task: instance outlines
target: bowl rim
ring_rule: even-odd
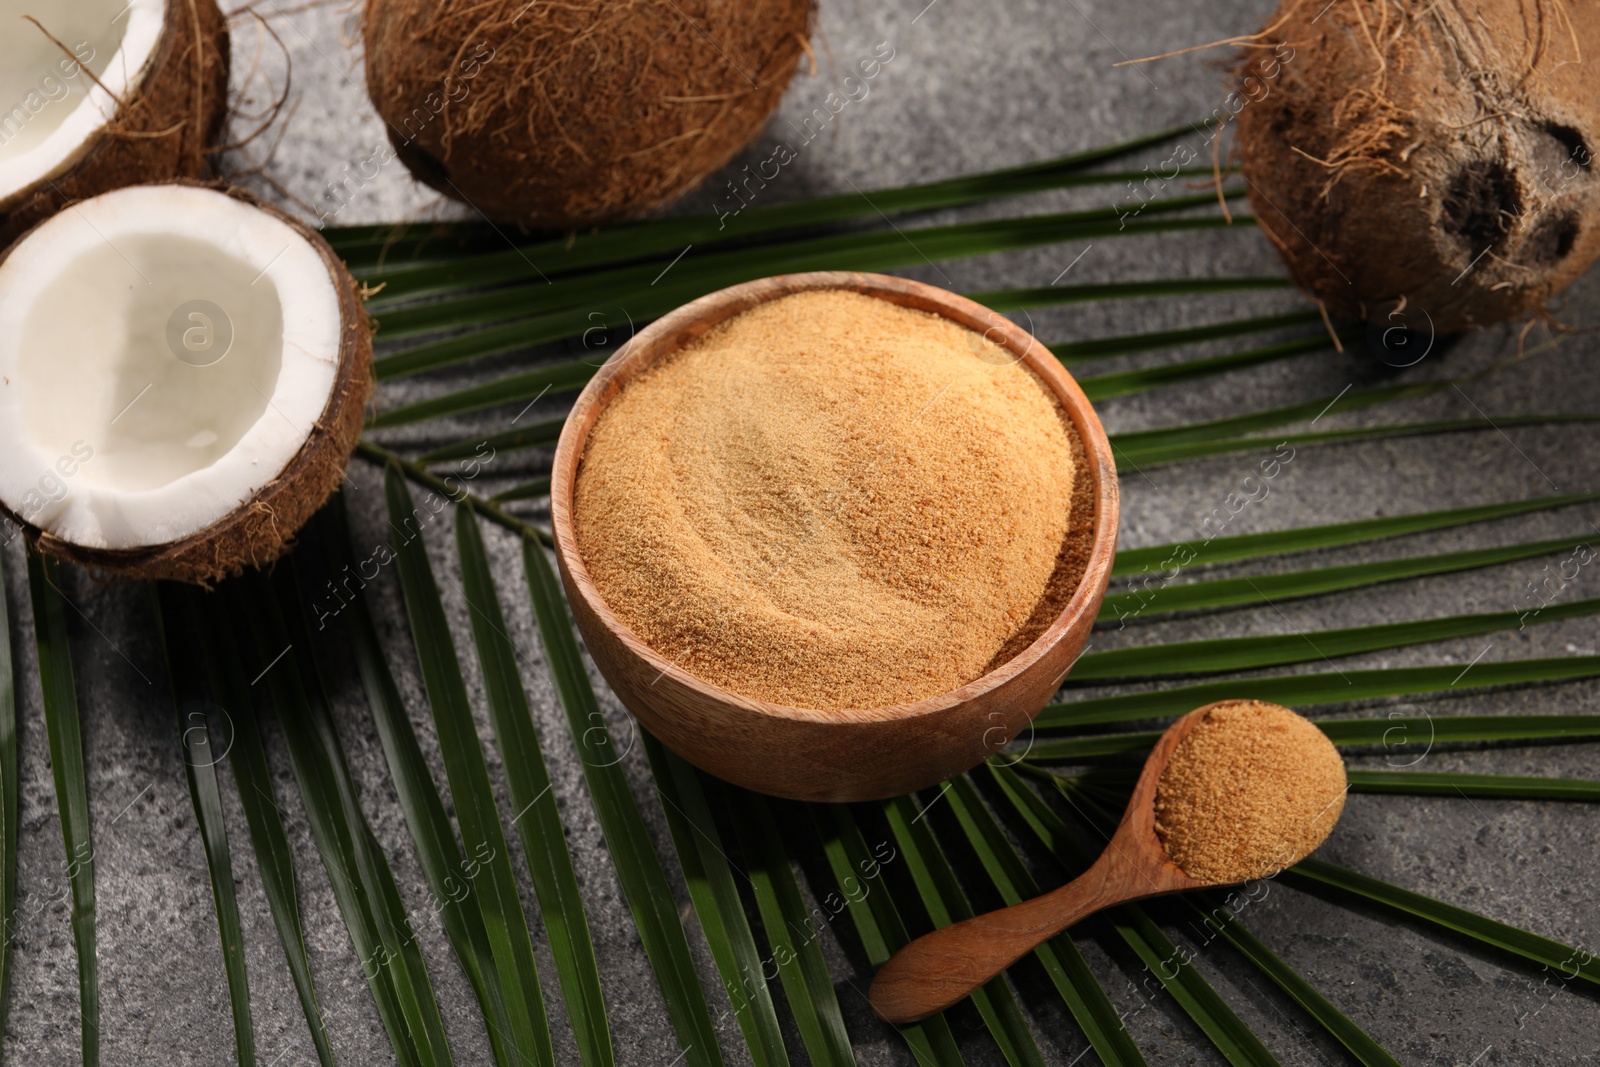
[[[554,549],[569,586],[608,631],[651,668],[702,698],[761,717],[839,726],[898,722],[947,712],[1003,685],[1033,666],[1066,637],[1089,610],[1098,610],[1116,548],[1120,503],[1115,462],[1104,428],[1082,388],[1048,348],[1005,316],[966,297],[926,283],[889,275],[844,271],[821,271],[772,276],[737,284],[692,300],[641,328],[605,362],[580,393],[560,433],[553,462],[550,493]],[[1079,434],[1087,457],[1095,505],[1093,547],[1077,587],[1058,615],[1020,652],[964,686],[907,703],[871,708],[819,709],[788,706],[739,694],[686,671],[659,654],[611,610],[587,570],[577,540],[572,498],[588,437],[603,410],[635,375],[686,347],[707,330],[756,305],[798,292],[843,289],[940,315],[976,331],[1009,350],[1051,389]]]

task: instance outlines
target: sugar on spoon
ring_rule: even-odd
[[[888,1022],[902,1024],[925,1018],[958,1002],[1040,944],[1098,910],[1143,898],[1231,884],[1269,875],[1304,858],[1326,838],[1342,809],[1346,786],[1343,761],[1328,738],[1310,722],[1287,708],[1258,701],[1236,700],[1207,705],[1180,718],[1165,731],[1146,760],[1123,818],[1102,854],[1084,874],[1050,893],[941,928],[904,946],[879,969],[868,994],[872,1007]]]

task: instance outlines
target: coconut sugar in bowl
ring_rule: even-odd
[[[1116,539],[1119,493],[1110,446],[1087,398],[1049,350],[1012,322],[970,300],[926,284],[882,275],[819,272],[762,279],[712,293],[642,329],[600,369],[579,397],[557,447],[551,482],[551,514],[557,561],[575,620],[602,675],[639,722],[690,763],[745,788],[796,799],[839,802],[894,797],[942,781],[983,761],[1024,729],[1060,686],[1085,642],[1106,590]]]

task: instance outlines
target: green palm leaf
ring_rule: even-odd
[[[666,257],[689,245],[707,246],[893,213],[931,210],[1049,190],[1133,182],[1149,177],[1142,171],[1081,172],[1080,168],[1112,157],[1098,153],[1081,153],[1022,167],[963,176],[957,179],[859,194],[853,193],[753,208],[741,212],[656,220],[646,224],[621,222],[595,232],[507,248],[490,227],[457,222],[443,241],[439,235],[388,243],[381,236],[338,232],[339,228],[324,229],[359,278],[385,284],[378,297],[384,302],[402,302],[429,295],[565,275],[619,263]],[[1185,168],[1173,178],[1213,178],[1212,168]],[[411,249],[436,253],[408,261],[404,257]],[[387,246],[389,253],[380,267],[376,256]]]
[[[904,187],[832,196],[751,208],[732,215],[717,213],[686,218],[617,223],[597,232],[547,240],[506,250],[499,232],[483,224],[453,224],[454,234],[494,251],[467,256],[449,255],[446,262],[387,268],[377,274],[393,285],[397,295],[503,282],[529,276],[533,262],[543,274],[557,275],[588,267],[672,251],[685,244],[704,244],[890,213],[928,210],[1079,185],[1112,184],[1145,179],[1147,172],[1083,172],[1087,168],[1195,131],[1197,125],[1183,125],[1116,144],[1019,166]],[[393,225],[358,227],[330,227],[322,232],[345,258],[387,249],[390,263],[428,243],[443,244],[432,232],[418,239],[396,238]],[[1212,177],[1211,168],[1182,170],[1176,177]]]
[[[1251,698],[1294,707],[1491,686],[1561,681],[1600,676],[1600,656],[1574,656],[1558,658],[1481,662],[1464,666],[1449,664],[1419,667],[1275,676],[1201,683],[1152,691],[1048,705],[1035,720],[1035,727],[1042,730],[1176,715],[1217,700],[1231,699],[1247,691]]]
[[[312,835],[393,1050],[402,1064],[430,1067],[453,1062],[425,963],[413,939],[392,873],[358,805],[349,768],[326,706],[326,697],[313,666],[304,662],[302,650],[311,644],[302,622],[292,639],[277,592],[264,576],[250,578],[242,614],[250,623],[261,673],[258,677],[277,713]]]
[[[58,587],[56,562],[30,549],[28,555],[29,583],[34,616],[40,679],[51,764],[73,904],[71,924],[78,965],[82,1059],[85,1067],[93,1067],[99,1063],[100,1020],[93,849],[76,686],[65,614],[65,596]]]
[[[824,901],[830,911],[848,913],[871,968],[880,967],[892,954],[910,940],[898,910],[886,887],[879,880],[883,866],[898,857],[892,848],[884,855],[887,842],[870,849],[848,807],[841,805],[809,805],[835,885]],[[946,1016],[942,1013],[898,1029],[920,1067],[961,1067],[964,1061]],[[825,902],[829,900],[841,901],[837,907]]]
[[[418,462],[427,465],[456,460],[470,459],[482,455],[485,448],[492,449],[491,454],[550,446],[557,441],[566,420],[562,417],[533,423],[526,427],[494,434],[478,436],[432,450],[418,458]]]
[[[1600,598],[1547,605],[1536,613],[1512,611],[1444,617],[1293,634],[1209,639],[1137,646],[1082,655],[1073,668],[1069,684],[1108,679],[1152,679],[1182,675],[1204,675],[1323,660],[1410,645],[1494,633],[1527,625],[1588,616],[1600,612]]]
[[[553,363],[384,411],[370,420],[370,428],[381,429],[467,413],[579,390],[598,371],[601,361],[597,358]],[[1006,306],[1036,306],[1041,304],[1146,297],[1199,292],[1223,292],[1282,286],[1279,279],[1180,279],[1067,286],[1044,289],[971,294],[974,299],[1003,311]],[[477,352],[485,335],[494,334],[505,342],[495,353],[581,334],[588,324],[580,317],[565,312],[551,316],[537,330],[524,321],[438,342],[436,352],[454,353],[466,349],[468,359],[484,353]],[[380,360],[380,377],[393,367],[396,374],[407,374],[444,365],[436,362],[427,345]],[[1192,378],[1233,368],[1232,364],[1212,361],[1189,373]],[[1298,406],[1271,416],[1266,425],[1303,418]],[[1415,395],[1414,386],[1405,391],[1392,391],[1366,402]],[[1247,358],[1261,363],[1276,357],[1256,354]],[[1165,384],[1160,375],[1150,372],[1153,385]],[[465,449],[468,441],[448,446],[453,452]],[[1178,378],[1182,372],[1168,371],[1166,376]],[[472,440],[473,451],[483,438]],[[428,364],[410,369],[419,360]],[[1124,388],[1112,382],[1107,389]],[[453,354],[445,362],[456,362]]]
[[[624,895],[659,984],[687,1064],[721,1067],[722,1057],[672,893],[619,761],[628,754],[617,750],[586,673],[554,570],[537,542],[524,541],[523,556],[526,579],[558,697],[566,714],[600,824]]]
[[[17,741],[17,695],[21,673],[12,657],[10,617],[3,556],[0,552],[0,918],[0,1016],[0,1034],[4,1034],[12,977],[12,944],[16,930],[16,888],[19,841],[19,783]]]
[[[1330,397],[1202,422],[1113,434],[1111,440],[1118,463],[1136,469],[1145,462],[1170,462],[1190,456],[1180,446],[1197,448],[1193,455],[1204,455],[1199,446],[1214,442],[1243,439],[1247,435],[1308,420],[1314,422],[1335,410],[1347,412],[1386,403],[1424,397],[1451,387],[1455,382],[1447,380],[1377,386],[1359,390],[1349,389]],[[1257,444],[1264,448],[1277,442],[1263,438]]]
[[[526,483],[519,484],[492,496],[489,500],[496,504],[523,500],[538,499],[549,495],[550,483],[550,478],[546,476],[538,478]]]
[[[1220,933],[1238,952],[1311,1016],[1364,1067],[1400,1067],[1399,1062],[1300,975],[1290,967],[1244,925],[1236,921],[1220,924]],[[1213,893],[1204,899],[1211,905],[1208,909],[1186,898],[1184,907],[1203,928],[1223,906]]]
[[[1570,549],[1575,545],[1571,537],[1481,549],[1243,577],[1206,580],[1177,585],[1161,584],[1143,589],[1111,594],[1105,598],[1098,620],[1103,623],[1149,614],[1265,604],[1344,591],[1392,581],[1483,568]]]
[[[234,723],[229,763],[244,813],[268,905],[321,1067],[335,1067],[324,1018],[316,996],[301,923],[293,856],[276,799],[250,691],[250,679],[245,676],[229,616],[218,597],[204,597],[201,604],[204,620],[199,633],[200,660],[204,664],[211,690],[227,702],[222,706]]]
[[[665,268],[658,261],[626,265],[552,279],[535,277],[529,282],[451,296],[398,309],[379,308],[385,340],[397,340],[435,331],[509,320],[535,320],[604,302],[627,309],[636,323],[654,317],[696,296],[757,277],[812,270],[884,270],[927,262],[1033,247],[1067,240],[1228,226],[1225,218],[1177,216],[1179,212],[1215,206],[1215,193],[1167,198],[1147,204],[1137,222],[1123,222],[1114,207],[941,225],[803,237],[765,243],[756,247],[691,254],[691,247]],[[568,321],[587,324],[583,315],[566,315]],[[379,376],[394,377],[395,362]]]
[[[925,261],[969,257],[1072,240],[1219,227],[1224,219],[1177,217],[1119,225],[1108,222],[1087,222],[1071,215],[965,224],[937,231],[913,231],[914,246],[900,233],[843,235],[799,244],[782,255],[769,248],[730,253],[713,253],[677,268],[632,267],[395,310],[378,319],[383,340],[400,340],[432,332],[482,326],[451,338],[421,343],[375,361],[374,370],[381,381],[398,378],[576,336],[598,325],[593,316],[597,307],[622,309],[626,321],[638,325],[710,292],[771,274],[827,270],[881,271],[916,265]],[[1127,296],[1154,296],[1172,292],[1226,291],[1262,287],[1223,280],[1185,280],[1175,284],[1127,283]],[[1104,285],[1027,291],[1018,297],[1033,304],[1104,298]],[[599,325],[621,328],[608,319]]]
[[[1223,276],[1219,277],[1182,277],[1102,283],[1083,283],[976,292],[965,294],[971,299],[996,311],[1009,311],[1096,301],[1194,295],[1205,295],[1266,290],[1283,290],[1291,287],[1284,278],[1272,276]]]
[[[1590,802],[1600,801],[1600,781],[1593,780],[1467,773],[1396,770],[1346,770],[1351,792],[1432,796],[1501,798],[1524,800],[1556,800]]]
[[[1202,908],[1186,898],[1187,911],[1196,917],[1195,931],[1215,930],[1285,993],[1290,996],[1365,1067],[1398,1067],[1397,1061],[1239,922],[1234,911],[1212,894],[1207,897],[1208,908]],[[999,788],[1041,844],[1072,870],[1086,869],[1094,856],[1037,794],[1022,782],[1016,772],[992,759],[986,765]],[[1102,833],[1115,829],[1116,815],[1100,807],[1098,826]]]
[[[852,1067],[856,1063],[818,937],[819,933],[802,899],[781,834],[765,796],[739,790],[731,795],[727,810],[735,828],[772,958],[811,1062],[819,1067]]]
[[[1359,899],[1416,920],[1429,927],[1453,933],[1502,952],[1561,971],[1568,978],[1581,978],[1588,983],[1600,985],[1600,960],[1586,952],[1378,879],[1311,857],[1279,875],[1290,885],[1331,889],[1339,896]]]
[[[444,608],[419,529],[415,535],[402,538],[396,547],[399,571],[410,626],[444,761],[468,867],[471,896],[480,910],[511,1029],[508,1037],[512,1053],[541,1065],[554,1064],[554,1054],[532,944],[484,756]],[[392,464],[386,472],[385,487],[391,526],[402,532],[414,523],[417,512],[402,473]]]
[[[1104,918],[1229,1063],[1237,1067],[1271,1065],[1279,1062],[1150,918],[1137,905],[1126,905],[1103,912]],[[1023,865],[995,819],[966,776],[951,780],[946,794],[956,818],[1008,905],[1039,894],[1042,890]],[[1071,939],[1061,934],[1048,944],[1059,949]],[[1102,1031],[1105,1025],[1103,1006],[1094,1011]],[[1120,1016],[1115,1033],[1127,1036]]]
[[[456,538],[466,599],[484,681],[491,724],[500,747],[511,801],[517,812],[512,821],[519,834],[582,1062],[588,1067],[601,1067],[614,1059],[597,961],[577,877],[517,664],[520,653],[510,639],[479,528],[470,508],[456,509]]]
[[[1077,382],[1091,401],[1099,401],[1137,393],[1158,387],[1191,381],[1230,371],[1252,367],[1293,357],[1326,350],[1332,346],[1325,336],[1298,339],[1222,355],[1121,372],[1082,377]]]
[[[908,797],[900,797],[884,804],[884,814],[935,929],[972,917],[974,912],[942,848]],[[1010,1067],[1043,1067],[1042,1055],[1005,979],[999,976],[973,992],[971,998]]]
[[[496,1063],[505,1067],[521,1064],[522,1057],[511,1044],[516,1034],[504,987],[495,974],[495,960],[481,906],[466,875],[468,868],[376,632],[363,592],[346,590],[349,600],[339,600],[337,609],[318,607],[318,626],[323,626],[328,616],[342,617],[386,763],[424,875],[432,894],[432,906],[484,1015],[487,1035]],[[312,587],[333,588],[332,575],[353,573],[342,502],[334,502],[322,515],[321,546],[330,561],[318,571]]]
[[[918,187],[902,188],[870,199],[857,193],[771,206],[763,217],[755,208],[739,219],[750,218],[746,225],[727,225],[713,216],[664,220],[652,227],[614,227],[571,242],[561,240],[473,255],[458,255],[412,265],[359,266],[355,272],[370,283],[382,282],[384,287],[372,300],[379,307],[409,303],[419,298],[556,278],[650,260],[658,269],[677,252],[692,247],[707,248],[762,234],[773,235],[761,247],[782,246],[784,239],[822,224],[874,216],[885,217],[888,210],[925,210],[1041,190],[1110,184],[1145,177],[1137,172],[1098,172],[1079,174],[1064,173],[1044,179],[990,187],[982,197],[917,197]],[[1188,201],[1177,208],[1158,201],[1142,208],[1141,215],[1215,203],[1215,193],[1201,197],[1169,199]],[[1118,215],[1116,209],[1077,213],[1087,220],[1109,222]],[[908,208],[892,207],[915,197],[921,201]],[[1210,169],[1187,172],[1192,176],[1212,177]]]
[[[1118,471],[1142,469],[1191,459],[1256,450],[1265,451],[1276,446],[1298,447],[1328,444],[1346,444],[1413,436],[1424,436],[1466,432],[1500,431],[1507,428],[1593,422],[1600,421],[1600,417],[1558,414],[1498,415],[1492,420],[1477,418],[1394,424],[1261,437],[1257,436],[1174,443],[1118,452]]]
[[[726,809],[726,798],[717,779],[706,778],[644,730],[644,744],[694,909],[729,997],[755,1067],[786,1067],[790,1063],[770,991],[763,975],[762,960],[733,875],[735,871],[717,827],[708,794],[717,798],[719,807]]]
[[[214,755],[210,742],[206,687],[194,670],[201,626],[192,593],[164,583],[152,587],[158,632],[164,651],[174,703],[175,720],[191,801],[209,873],[233,1021],[236,1061],[242,1067],[255,1067],[255,1047],[247,973],[243,953],[243,936],[236,897],[230,852],[215,765],[221,755]]]
[[[1349,545],[1572,506],[1600,500],[1600,492],[1564,494],[1282,530],[1219,537],[1200,545],[1183,542],[1118,550],[1112,576],[1127,576],[1142,568],[1172,566],[1171,561],[1186,549],[1197,557],[1190,565],[1213,564],[1273,555]]]
[[[1179,346],[1320,322],[1320,316],[1315,311],[1242,318],[1199,326],[1145,332],[1080,341],[1064,342],[1050,346],[1052,353],[1065,363],[1108,358],[1160,348]]]
[[[500,405],[532,400],[548,395],[559,395],[580,390],[599,369],[599,363],[578,360],[553,364],[491,381],[381,412],[370,420],[368,428],[377,429],[408,425],[433,419],[469,413]]]
[[[1572,741],[1600,737],[1600,715],[1581,714],[1573,715],[1457,715],[1434,717],[1392,716],[1380,719],[1325,719],[1312,721],[1337,745],[1383,745],[1410,758],[1415,751],[1419,760],[1433,743],[1557,740]],[[1068,762],[1149,751],[1161,734],[1159,730],[1101,735],[1093,735],[1035,742],[1027,751],[1028,760],[1040,762]]]

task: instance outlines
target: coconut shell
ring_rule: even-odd
[[[215,0],[168,0],[162,37],[146,67],[144,79],[112,119],[93,138],[84,155],[62,175],[38,182],[0,205],[0,247],[8,246],[21,234],[70,203],[124,186],[203,176],[208,149],[216,143],[226,117],[229,74],[229,35],[227,23]]]
[[[70,561],[112,577],[146,580],[166,579],[205,585],[275,561],[292,547],[294,536],[340,486],[361,432],[373,390],[372,335],[361,288],[324,238],[315,230],[243,190],[212,186],[281,220],[306,239],[321,256],[338,291],[342,334],[336,377],[322,413],[302,447],[278,475],[227,516],[194,533],[171,543],[124,550],[86,548],[60,539],[28,523],[0,503],[0,515],[21,529],[38,550],[61,560]]]
[[[1600,3],[1544,0],[1286,0],[1244,53],[1239,69],[1238,137],[1249,197],[1260,225],[1280,250],[1294,280],[1335,315],[1421,327],[1426,318],[1439,333],[1477,327],[1530,314],[1543,315],[1548,301],[1600,255],[1600,179],[1594,154],[1600,147]]]
[[[367,0],[364,21],[368,90],[400,158],[421,181],[497,220],[541,228],[574,228],[641,212],[669,202],[721,167],[756,134],[779,100],[806,46],[812,0],[684,0],[672,4],[577,0],[559,5],[519,0]]]

